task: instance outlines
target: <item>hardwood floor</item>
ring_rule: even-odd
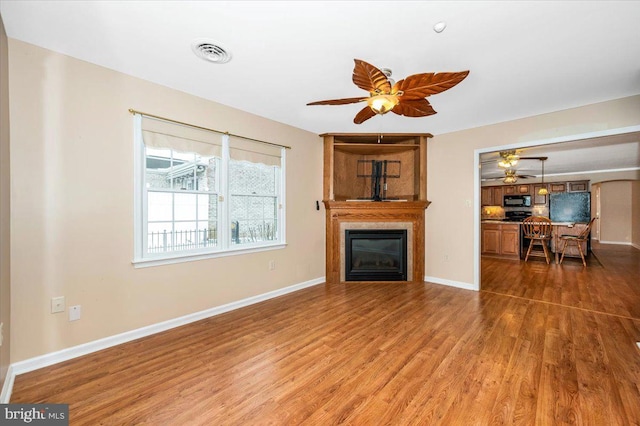
[[[567,261],[562,265],[483,258],[483,291],[474,292],[432,284],[375,284],[321,285],[16,377],[11,403],[69,403],[71,425],[252,425],[256,424],[455,425],[523,424],[640,425],[640,351],[635,344],[640,338],[640,251],[602,248],[589,258],[588,268]]]

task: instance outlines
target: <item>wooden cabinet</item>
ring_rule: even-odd
[[[345,282],[345,232],[351,228],[364,229],[407,229],[407,281],[424,282],[425,248],[425,210],[429,204],[427,200],[427,141],[431,134],[322,134],[324,145],[323,202],[326,208],[326,281],[330,283]],[[372,193],[378,193],[384,201],[372,199]]]
[[[587,192],[589,188],[589,181],[572,181],[567,183],[567,192]]]
[[[526,195],[530,194],[531,190],[531,185],[527,184],[519,184],[517,185],[512,185],[504,186],[504,195]]]
[[[482,224],[482,254],[491,254],[498,255],[500,254],[501,238],[501,232],[499,224]]]
[[[519,258],[520,238],[520,224],[482,223],[482,237],[481,250],[483,255],[492,255]]]
[[[536,205],[546,205],[548,200],[548,199],[547,195],[542,195],[538,194],[538,192],[542,187],[546,188],[548,192],[549,190],[548,185],[546,184],[534,184],[532,185],[533,193],[533,204]]]
[[[560,253],[564,244],[560,237],[563,235],[580,235],[586,228],[589,224],[577,223],[573,227],[561,225],[554,226],[554,232],[551,244],[552,251],[555,253]],[[580,257],[579,249],[575,243],[567,245],[565,253],[565,257]],[[581,244],[583,252],[586,256],[588,249],[586,241]]]
[[[513,185],[503,186],[503,191],[504,195],[515,195],[516,193],[516,186]]]
[[[564,192],[585,192],[589,191],[589,180],[584,180],[582,181],[556,182],[550,182],[548,188],[550,193]]]
[[[501,224],[501,249],[500,253],[503,255],[510,256],[519,257],[520,239],[520,225],[516,224]]]
[[[493,205],[493,198],[492,187],[482,187],[481,190],[481,205],[484,206],[489,206]]]
[[[503,186],[488,186],[481,188],[481,206],[502,206],[503,202]]]
[[[430,134],[392,134],[388,135],[372,134],[323,134],[324,142],[324,200],[340,201],[372,199],[377,187],[382,199],[394,200],[427,201],[426,144]],[[373,178],[379,166],[378,178]]]

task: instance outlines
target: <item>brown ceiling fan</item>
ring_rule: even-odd
[[[360,124],[377,114],[381,115],[391,111],[396,114],[411,117],[423,117],[437,113],[425,97],[440,93],[453,87],[462,81],[468,75],[470,71],[435,73],[425,73],[412,75],[397,82],[390,79],[391,71],[387,69],[381,70],[370,64],[356,58],[352,80],[355,85],[369,93],[369,97],[361,97],[327,100],[308,103],[307,105],[341,105],[362,102],[367,102],[367,106],[360,111],[354,118],[354,123]]]

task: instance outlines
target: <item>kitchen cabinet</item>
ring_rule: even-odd
[[[481,251],[483,255],[491,255],[507,257],[519,258],[520,234],[519,224],[497,223],[482,223],[482,238]]]
[[[503,186],[487,186],[481,188],[481,206],[502,206],[503,202]]]
[[[499,224],[483,224],[482,229],[482,254],[493,254],[498,255],[500,254],[501,232]]]
[[[548,192],[549,190],[548,185],[546,184],[534,184],[532,185],[533,191],[533,204],[536,205],[546,205],[548,200],[548,199],[547,195],[542,195],[538,194],[538,192],[542,187],[546,188]]]
[[[500,251],[501,255],[519,257],[519,251],[520,225],[516,224],[501,224],[501,246]]]
[[[562,225],[554,226],[553,237],[551,241],[551,248],[554,253],[558,253],[558,257],[560,255],[564,242],[559,238],[563,235],[580,235],[586,228],[589,224],[581,223],[577,223],[572,226]],[[580,257],[580,253],[576,244],[569,244],[566,249],[565,253],[565,257]],[[585,256],[588,252],[587,242],[586,241],[580,244]]]
[[[530,185],[526,184],[519,184],[521,185],[517,185],[517,193],[521,195],[526,195],[530,194]]]
[[[548,189],[550,193],[567,192],[587,192],[589,189],[589,180],[584,180],[582,181],[554,182],[550,182]]]
[[[503,191],[504,195],[515,195],[516,193],[516,186],[513,185],[503,186]]]
[[[589,187],[589,181],[572,181],[567,183],[567,192],[587,192]]]

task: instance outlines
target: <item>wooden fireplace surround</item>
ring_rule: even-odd
[[[323,200],[326,210],[326,280],[330,283],[344,282],[344,255],[341,251],[341,245],[344,240],[342,234],[351,222],[360,229],[371,222],[371,230],[380,227],[380,223],[385,223],[391,226],[401,224],[410,226],[412,235],[407,248],[412,255],[409,281],[422,282],[424,278],[424,245],[425,210],[430,203],[427,199],[426,161],[427,157],[426,143],[431,134],[341,134],[330,133],[321,135],[324,139],[324,165]],[[358,160],[391,160],[400,162],[400,178],[388,179],[387,201],[376,201],[362,200],[370,195],[371,179],[357,176]]]

